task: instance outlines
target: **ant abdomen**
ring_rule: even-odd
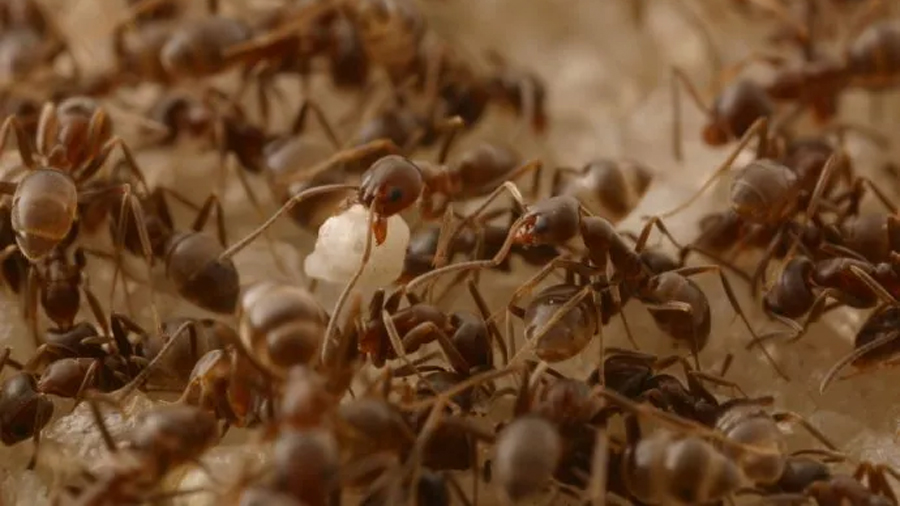
[[[763,159],[752,162],[745,167],[737,176],[731,186],[730,198],[732,209],[747,222],[762,224],[778,223],[790,212],[794,209],[795,202],[788,197],[797,187],[797,175],[793,170],[775,161]]]
[[[641,298],[646,301],[671,302],[679,302],[686,303],[691,307],[691,311],[684,311],[676,309],[648,308],[658,327],[677,340],[689,341],[691,348],[700,351],[706,346],[711,329],[711,315],[708,300],[699,286],[691,280],[676,273],[666,272],[654,276],[651,280],[646,293]]]
[[[223,53],[230,47],[249,40],[253,34],[246,25],[238,20],[217,16],[211,16],[198,20],[175,31],[161,48],[159,58],[164,68],[172,75],[190,77],[202,77],[217,73],[224,69],[229,64]]]
[[[680,436],[665,430],[657,430],[650,437],[645,437],[627,450],[624,459],[623,480],[630,493],[641,502],[654,505],[687,505],[712,503],[723,499],[741,485],[741,473],[738,467],[709,443],[696,436]]]
[[[78,208],[78,194],[74,181],[65,173],[52,169],[46,168],[28,172],[19,183],[13,196],[11,219],[12,225],[16,233],[16,241],[21,251],[30,261],[34,262],[46,256],[61,242],[67,237],[75,221]]]
[[[723,453],[737,463],[747,478],[757,484],[771,484],[777,482],[785,469],[786,457],[786,446],[783,435],[774,419],[764,410],[755,406],[734,406],[724,413],[716,423],[716,428],[731,441],[754,448],[750,452],[730,445],[722,449]]]
[[[210,311],[222,314],[232,314],[235,310],[240,290],[238,273],[231,259],[219,259],[224,250],[219,242],[212,237],[203,233],[190,232],[177,234],[169,240],[165,259],[167,277],[173,281],[179,294],[190,302]]]
[[[241,298],[239,324],[241,338],[247,348],[264,364],[284,368],[309,362],[321,346],[328,320],[328,316],[313,296],[305,289],[286,284],[263,282],[249,286]]]
[[[573,357],[582,351],[596,334],[598,327],[597,317],[590,298],[583,298],[581,302],[561,316],[557,321],[550,323],[560,308],[581,290],[579,286],[562,284],[546,288],[536,295],[525,310],[524,317],[525,324],[524,335],[527,340],[538,339],[534,344],[535,354],[542,360],[549,362],[557,362]]]
[[[854,39],[847,49],[846,55],[847,69],[852,75],[852,83],[874,90],[889,88],[896,84],[898,71],[900,71],[900,26],[890,20],[871,24]]]
[[[816,296],[806,280],[811,278],[814,266],[808,258],[799,256],[791,259],[784,268],[774,285],[765,293],[763,300],[763,305],[766,310],[778,315],[790,318],[798,318],[806,314],[814,303]]]
[[[563,442],[557,430],[550,422],[536,416],[527,416],[515,420],[505,427],[499,435],[495,447],[494,474],[497,481],[509,499],[517,501],[539,492],[551,478],[562,456],[563,450]]]
[[[18,373],[3,381],[0,385],[0,440],[5,445],[10,446],[32,437],[35,433],[40,432],[50,419],[54,408],[53,403],[38,391],[36,380],[28,373]]]
[[[711,117],[709,123],[703,128],[703,137],[705,142],[712,146],[719,146],[744,135],[759,118],[768,117],[773,114],[775,107],[763,88],[754,82],[746,79],[741,79],[724,88],[713,104]]]
[[[646,192],[653,179],[653,172],[642,164],[627,160],[600,159],[589,163],[575,175],[569,175],[558,188],[553,189],[554,195],[571,195],[577,197],[593,212],[614,221],[620,221],[635,207]]]
[[[458,180],[461,190],[461,195],[466,196],[468,188],[474,192],[483,191],[483,189],[497,186],[502,182],[502,178],[510,173],[514,168],[520,164],[520,157],[511,147],[496,143],[482,142],[467,150],[454,161],[451,165],[452,176]]]

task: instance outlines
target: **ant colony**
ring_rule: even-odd
[[[0,0],[0,506],[107,506],[152,504],[207,506],[743,505],[900,506],[900,447],[894,384],[900,375],[900,137],[894,137],[900,81],[900,4],[883,0],[574,0],[561,7],[517,0],[104,0]]]

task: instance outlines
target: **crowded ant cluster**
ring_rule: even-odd
[[[824,365],[813,395],[883,373],[900,359],[900,218],[895,192],[875,180],[898,172],[857,160],[854,140],[889,154],[892,136],[875,126],[842,121],[847,95],[890,93],[900,82],[900,26],[890,0],[721,0],[739,16],[771,28],[766,45],[718,70],[715,96],[709,99],[689,71],[673,63],[665,75],[671,103],[671,139],[663,147],[675,166],[688,160],[687,139],[697,139],[716,154],[700,186],[664,212],[644,216],[636,233],[619,225],[672,176],[635,158],[595,157],[564,165],[524,149],[553,133],[552,80],[491,50],[481,55],[436,29],[423,2],[408,0],[116,0],[118,16],[100,42],[111,61],[85,62],[51,0],[1,0],[0,5],[0,154],[0,278],[22,335],[0,341],[0,434],[6,458],[0,504],[36,504],[18,490],[16,476],[29,474],[44,482],[42,502],[55,505],[220,504],[251,506],[566,504],[708,505],[737,504],[898,505],[895,462],[860,457],[779,395],[804,373],[786,359],[829,312],[860,314],[854,341]],[[212,155],[210,180],[193,186],[164,184],[152,166],[181,164],[188,151]],[[97,458],[66,459],[56,426],[80,415],[102,445]],[[249,278],[239,259],[253,249],[264,251],[281,275]],[[636,33],[649,27],[647,1],[621,0]],[[692,236],[674,232],[689,208],[712,200]],[[232,447],[252,448],[254,458],[231,455],[231,472],[211,466],[209,456]],[[762,363],[754,373],[771,393],[733,378],[736,362]],[[712,40],[689,0],[672,0],[704,41]],[[688,130],[682,99],[691,99],[703,116],[702,129]],[[312,246],[286,259],[284,229]],[[719,335],[733,313],[741,342]],[[708,190],[729,178],[726,197],[709,199]],[[115,416],[129,420],[124,429],[110,426]],[[504,141],[483,134],[487,123]]]

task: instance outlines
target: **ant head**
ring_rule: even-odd
[[[396,155],[388,155],[375,162],[363,175],[358,194],[360,202],[383,217],[388,217],[398,213],[408,208],[417,201],[424,187],[422,175],[418,167],[404,157]]]

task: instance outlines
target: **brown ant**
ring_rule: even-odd
[[[774,114],[775,106],[763,87],[753,81],[746,79],[736,79],[721,90],[711,106],[707,105],[693,83],[682,70],[675,68],[672,75],[673,139],[673,148],[676,159],[681,160],[683,156],[681,125],[681,102],[678,91],[680,83],[688,91],[688,95],[707,118],[707,122],[703,129],[703,141],[710,146],[721,146],[731,141],[743,138],[754,124],[763,118],[769,118]]]
[[[630,213],[647,191],[653,179],[653,172],[644,165],[631,160],[598,159],[589,162],[579,169],[563,167],[555,170],[551,187],[553,196],[569,195],[578,198],[591,212],[614,222],[618,222]]]
[[[696,361],[709,336],[711,326],[708,300],[702,290],[687,277],[707,272],[717,272],[731,305],[742,319],[752,336],[756,334],[740,307],[729,282],[718,265],[686,267],[658,274],[651,273],[640,255],[653,227],[657,227],[677,245],[659,218],[651,219],[644,227],[634,247],[629,246],[624,239],[607,220],[587,214],[580,202],[573,197],[559,196],[546,199],[529,206],[519,203],[527,210],[513,225],[501,250],[490,260],[464,262],[440,268],[413,279],[403,287],[407,292],[443,274],[455,271],[495,267],[505,258],[513,244],[534,245],[562,245],[579,236],[584,243],[589,264],[584,265],[559,257],[517,290],[508,307],[512,308],[519,297],[530,291],[559,264],[569,269],[593,271],[605,275],[607,264],[611,263],[615,271],[613,279],[601,281],[599,287],[586,286],[582,288],[563,285],[552,288],[557,291],[533,302],[534,308],[531,316],[537,329],[529,342],[531,346],[539,346],[546,333],[556,331],[568,346],[552,347],[564,353],[558,359],[574,356],[588,341],[583,338],[600,330],[596,322],[594,303],[588,296],[597,290],[612,288],[634,295],[645,303],[659,326],[674,338],[688,343]],[[567,324],[578,324],[580,338],[573,343],[565,319],[575,319]],[[767,356],[777,371],[777,365]]]
[[[884,263],[877,265],[856,257],[832,257],[814,262],[804,256],[795,256],[785,265],[779,277],[763,297],[763,308],[766,313],[794,328],[796,333],[793,339],[797,339],[829,308],[826,304],[829,298],[835,299],[839,304],[857,308],[872,308],[879,302],[881,291],[873,291],[872,284],[883,284],[889,287],[900,287],[900,281],[891,264]],[[800,326],[792,321],[807,314],[805,322]]]
[[[563,455],[563,441],[555,426],[544,418],[533,416],[518,417],[503,428],[497,437],[492,468],[492,474],[509,500],[518,501],[542,491],[550,481]]]
[[[889,367],[895,365],[897,361],[897,345],[900,341],[896,330],[898,321],[900,321],[900,306],[893,303],[883,303],[883,305],[870,315],[855,336],[853,351],[839,361],[827,372],[820,385],[820,391],[824,391],[841,370],[848,365],[854,365],[860,373],[882,367]],[[890,298],[890,294],[881,289],[879,293],[880,297]]]
[[[405,294],[411,305],[403,309],[399,309],[402,293],[392,294],[386,301],[384,290],[378,290],[371,299],[368,319],[364,321],[359,338],[359,350],[369,356],[376,367],[382,367],[387,359],[396,358],[392,333],[396,333],[402,353],[414,353],[425,344],[436,341],[442,350],[453,373],[461,377],[469,377],[472,373],[491,369],[493,365],[492,341],[500,345],[505,360],[507,355],[496,328],[474,315],[462,312],[447,314],[434,305],[423,302],[411,294]],[[478,307],[486,310],[486,303],[474,284],[470,283],[468,288]],[[390,318],[390,327],[386,322]]]
[[[741,390],[737,385],[722,378],[723,373],[716,376],[700,371],[693,370],[683,358],[678,356],[658,357],[638,352],[608,347],[605,351],[602,372],[599,368],[590,375],[587,381],[590,385],[601,384],[605,387],[627,398],[638,401],[647,401],[661,410],[673,412],[681,417],[699,422],[710,427],[714,426],[720,414],[728,409],[732,403],[720,403],[712,393],[705,387],[703,382],[708,382]],[[676,363],[682,364],[686,384],[674,376],[661,372]],[[726,364],[722,370],[728,370]]]
[[[85,253],[79,248],[75,250],[73,256],[74,262],[70,263],[65,249],[58,245],[47,256],[31,265],[28,282],[24,295],[26,302],[24,314],[36,331],[38,315],[36,309],[39,301],[46,315],[60,331],[70,330],[81,307],[81,296],[83,292],[88,302],[90,310],[99,323],[105,326],[103,313],[99,301],[89,288],[84,272],[86,265]]]
[[[419,161],[414,162],[422,171],[425,188],[421,197],[420,208],[425,219],[432,219],[442,216],[451,202],[464,200],[487,195],[494,191],[505,181],[513,181],[525,174],[533,171],[534,176],[533,193],[540,177],[542,165],[539,161],[535,160],[522,164],[517,154],[509,147],[491,143],[480,143],[463,154],[455,161],[445,165],[446,160],[454,134],[450,133],[442,148],[436,165]],[[439,204],[434,204],[435,196],[440,196]]]
[[[0,152],[5,145],[11,132],[15,135],[19,152],[28,171],[18,183],[3,183],[1,190],[13,197],[11,220],[19,249],[32,262],[42,259],[69,236],[76,221],[79,201],[103,199],[105,195],[130,194],[129,186],[114,185],[100,190],[85,188],[85,183],[98,172],[114,148],[119,147],[124,153],[127,166],[142,183],[143,178],[126,144],[112,134],[112,128],[103,109],[89,98],[77,97],[64,100],[59,104],[46,103],[42,111],[35,150],[15,117],[7,118],[0,129]]]
[[[169,472],[182,465],[194,462],[219,439],[219,431],[215,418],[203,410],[185,404],[174,404],[159,406],[138,415],[137,425],[125,437],[126,447],[119,449],[110,435],[99,412],[99,406],[91,404],[95,420],[112,455],[112,466],[92,476],[92,482],[79,491],[73,500],[79,504],[120,504],[139,500],[151,494],[153,489]]]
[[[455,236],[446,248],[447,260],[451,260],[457,255],[462,254],[471,259],[482,260],[491,258],[500,250],[509,232],[510,223],[506,225],[490,224],[482,224],[477,227],[468,227]],[[438,262],[436,255],[440,245],[442,227],[438,225],[426,226],[413,233],[406,254],[403,274],[398,282],[402,283],[431,270]],[[537,267],[543,266],[558,255],[558,251],[550,246],[525,247],[515,244],[510,250],[510,257],[514,256],[519,258],[529,265]],[[508,257],[496,268],[508,273],[512,267]]]
[[[261,282],[248,286],[241,295],[238,314],[241,341],[248,352],[255,357],[270,370],[281,371],[280,377],[290,366],[309,363],[324,344],[322,339],[329,317],[310,292],[302,288],[287,284],[271,282]]]
[[[34,441],[35,451],[28,465],[29,470],[33,468],[36,462],[37,450],[40,440],[40,433],[49,421],[53,413],[54,407],[53,402],[38,389],[38,385],[33,375],[22,370],[5,379],[0,385],[0,440],[5,446],[10,446],[30,438]],[[22,365],[10,358],[10,349],[6,348],[0,355],[0,371],[6,366],[22,369]]]
[[[25,80],[42,66],[49,67],[61,54],[66,54],[72,62],[75,78],[80,74],[78,61],[72,53],[63,32],[51,15],[37,0],[6,0],[0,4],[0,26],[3,30],[3,34],[0,38],[0,50],[4,55],[4,67],[0,73],[6,83]]]
[[[186,231],[177,230],[172,221],[164,193],[195,207],[176,192],[158,188],[135,199],[140,210],[121,216],[114,212],[110,224],[115,242],[132,252],[139,246],[153,258],[161,259],[165,266],[166,276],[173,284],[178,294],[188,301],[204,309],[221,314],[232,314],[237,305],[240,288],[237,270],[230,259],[220,257],[227,243],[223,211],[217,197],[211,194],[198,210],[190,229]],[[215,214],[216,238],[202,231],[213,213]],[[139,220],[133,219],[137,215],[141,216]]]
[[[136,351],[144,360],[153,360],[180,327],[186,323],[191,322],[187,330],[189,339],[177,342],[159,365],[159,374],[151,374],[150,380],[155,384],[182,391],[190,381],[192,373],[199,359],[211,351],[223,349],[228,343],[235,343],[239,341],[237,331],[225,323],[211,319],[192,319],[181,317],[163,319],[161,332],[157,335],[150,335],[129,318],[115,314],[112,321],[113,335],[124,335],[128,332],[136,332],[139,336]],[[125,342],[120,348],[126,346]],[[117,324],[120,328],[116,329]]]

